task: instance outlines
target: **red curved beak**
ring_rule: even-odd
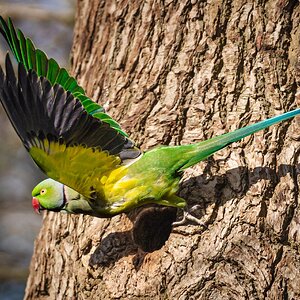
[[[38,214],[40,214],[41,207],[37,198],[33,197],[32,200],[32,204],[34,211]]]

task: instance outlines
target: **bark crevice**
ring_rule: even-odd
[[[179,195],[187,200],[189,208],[196,205],[195,215],[209,226],[204,229],[191,224],[174,229],[168,238],[168,230],[161,233],[162,239],[156,238],[152,231],[142,227],[158,225],[165,217],[148,226],[138,213],[133,217],[122,215],[106,221],[86,216],[69,216],[49,213],[45,218],[43,227],[36,241],[25,299],[181,299],[296,299],[300,297],[299,223],[300,217],[299,209],[300,151],[299,122],[298,118],[267,129],[230,146],[185,172]],[[300,1],[192,1],[188,0],[178,1],[111,1],[79,0],[77,12],[72,57],[73,72],[89,95],[104,105],[110,115],[118,120],[134,140],[145,150],[161,144],[186,144],[198,141],[236,129],[299,106],[300,52]],[[136,243],[144,247],[154,246],[151,253],[143,253]],[[130,220],[141,222],[137,228]],[[145,216],[152,211],[146,207]]]

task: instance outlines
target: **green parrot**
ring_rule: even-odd
[[[44,52],[35,48],[30,39],[25,37],[20,30],[16,31],[10,19],[6,21],[0,17],[0,30],[18,63],[18,70],[15,74],[8,53],[5,62],[5,73],[0,67],[0,100],[12,124],[27,150],[38,167],[50,178],[43,181],[34,188],[32,194],[32,204],[35,211],[45,210],[87,214],[98,217],[111,217],[149,203],[185,208],[187,202],[176,195],[184,170],[207,158],[217,151],[247,136],[274,124],[288,119],[300,114],[300,108],[231,132],[195,144],[176,146],[161,146],[143,153],[121,128],[118,123],[105,113],[104,108],[87,97],[83,89],[64,68],[60,68],[55,60],[46,56]]]

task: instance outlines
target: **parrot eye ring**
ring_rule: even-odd
[[[46,189],[42,189],[40,192],[40,195],[42,195],[46,194],[47,190]]]

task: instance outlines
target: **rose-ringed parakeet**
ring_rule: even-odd
[[[46,56],[41,50],[35,48],[30,39],[24,37],[21,31],[16,31],[10,19],[7,22],[0,18],[0,29],[18,63],[18,71],[15,73],[8,55],[6,56],[5,73],[0,68],[0,100],[16,131],[32,158],[41,170],[50,178],[38,184],[32,192],[34,210],[66,211],[70,213],[81,213],[101,217],[111,217],[148,203],[185,208],[186,201],[176,195],[181,177],[185,169],[190,167],[230,144],[267,127],[300,114],[300,108],[295,110],[201,142],[189,145],[157,147],[144,153],[131,141],[115,120],[105,113],[103,107],[89,99],[73,77],[64,69],[59,67],[55,60]]]

